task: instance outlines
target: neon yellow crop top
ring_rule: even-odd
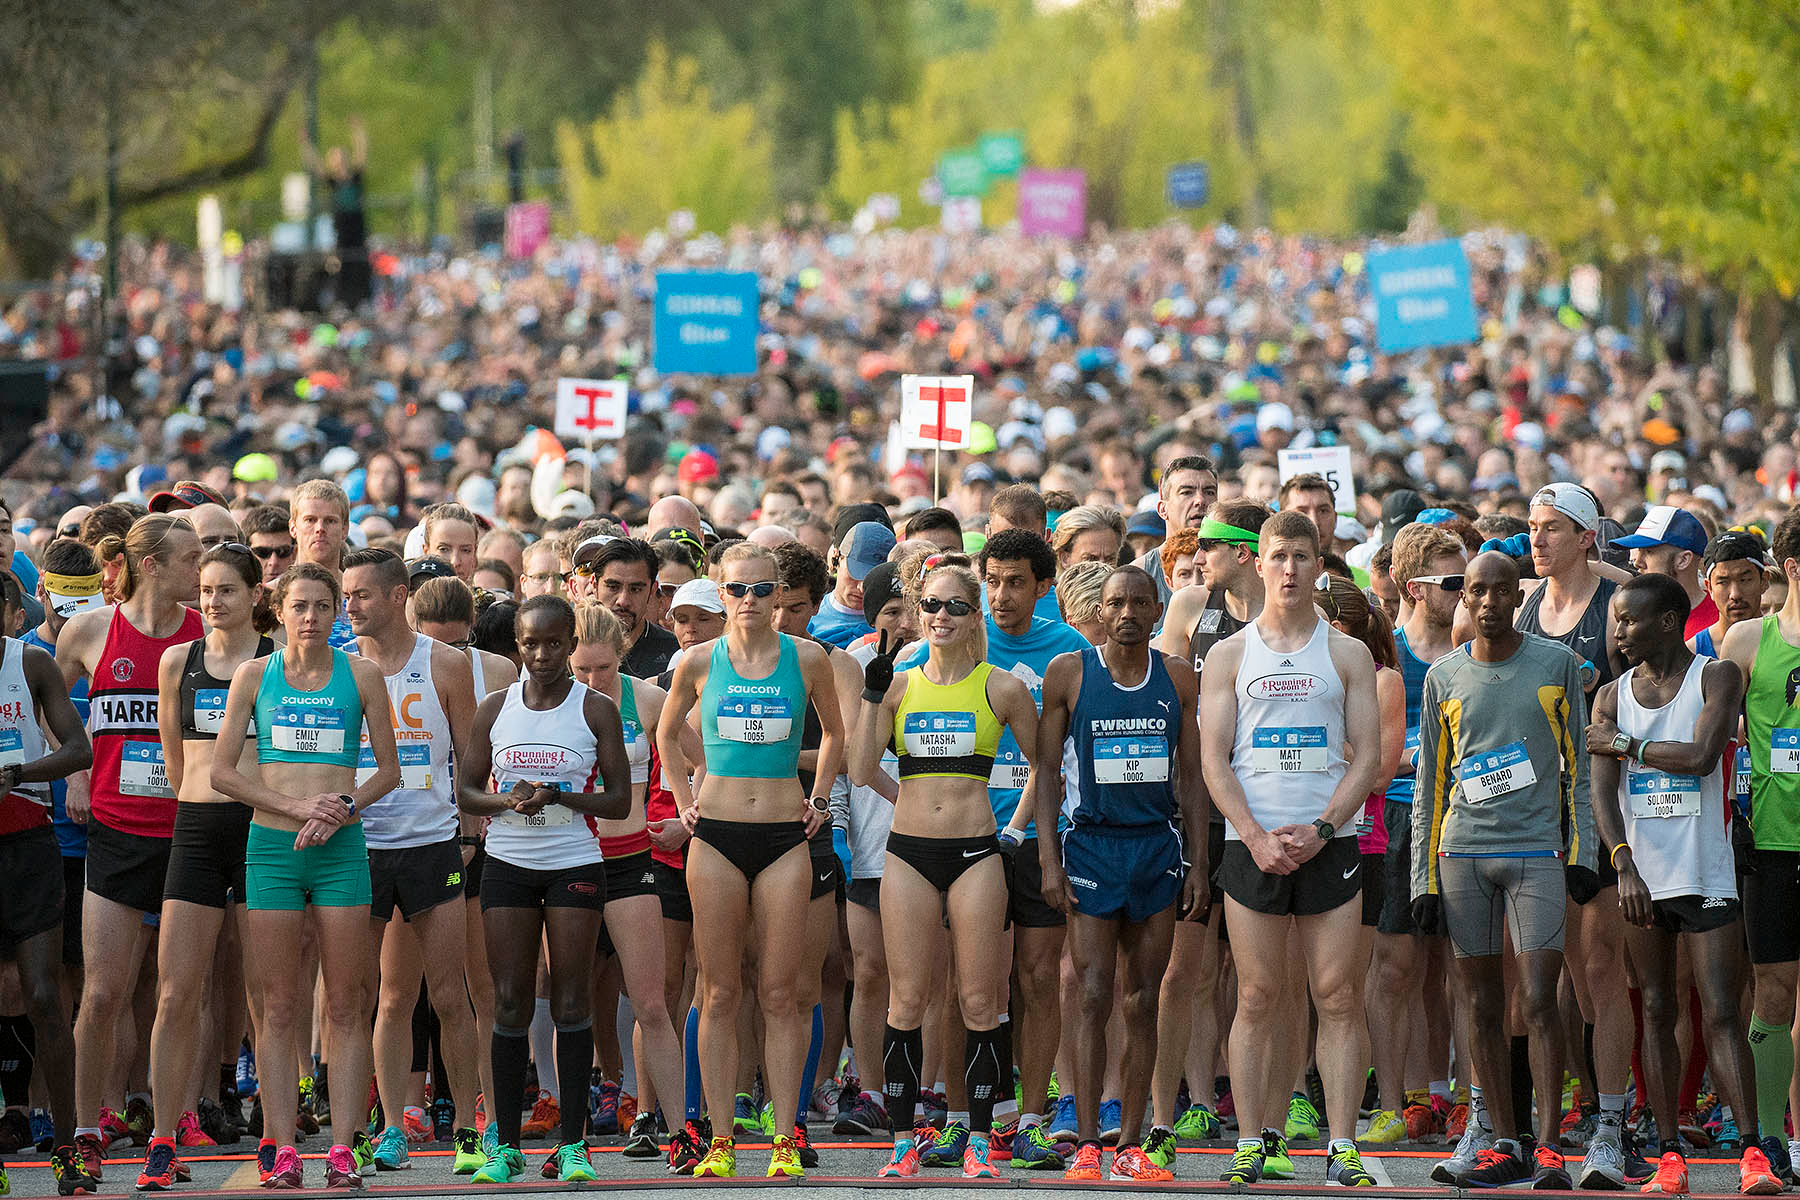
[[[931,777],[971,778],[987,783],[1003,730],[988,701],[986,686],[993,664],[982,662],[962,681],[949,685],[934,684],[925,677],[923,667],[908,669],[906,691],[895,717],[893,741],[897,754],[900,778]]]

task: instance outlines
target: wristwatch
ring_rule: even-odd
[[[1616,733],[1609,743],[1609,747],[1613,754],[1622,758],[1628,757],[1633,738],[1622,731]]]
[[[347,818],[354,818],[357,811],[357,806],[352,796],[348,794],[339,794],[340,800],[344,802],[348,810]]]
[[[822,815],[830,815],[829,801],[825,797],[813,796],[808,799],[808,805],[815,811]]]
[[[1317,830],[1321,841],[1329,842],[1335,835],[1335,826],[1321,818],[1311,823]]]

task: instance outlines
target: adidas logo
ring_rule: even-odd
[[[1280,665],[1283,667],[1291,667],[1294,665],[1291,659],[1286,659],[1284,658]]]
[[[1719,897],[1707,897],[1702,901],[1701,910],[1723,908],[1727,907],[1727,900]]]

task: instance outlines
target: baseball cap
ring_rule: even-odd
[[[717,584],[707,577],[698,577],[679,586],[669,603],[669,611],[686,606],[694,607],[706,612],[723,615],[725,610],[720,598]]]
[[[845,566],[853,580],[861,581],[875,568],[885,562],[896,543],[895,534],[886,525],[866,520],[853,527],[846,541]]]
[[[1721,563],[1742,560],[1751,560],[1766,568],[1773,566],[1763,539],[1755,533],[1745,530],[1731,530],[1719,534],[1712,539],[1705,552],[1703,560],[1703,572],[1710,572],[1712,567]]]
[[[1381,521],[1382,542],[1390,544],[1401,529],[1410,524],[1426,509],[1426,504],[1417,491],[1410,489],[1396,489],[1383,499]]]
[[[963,485],[968,485],[984,483],[993,485],[997,480],[997,475],[992,466],[982,462],[976,462],[966,466],[961,473],[960,479]]]
[[[897,564],[883,562],[869,571],[862,581],[865,620],[871,625],[887,603],[902,596]]]
[[[678,464],[678,478],[681,483],[695,483],[713,480],[719,478],[720,470],[716,458],[703,450],[693,449],[684,454]]]
[[[550,506],[550,516],[554,517],[567,515],[582,519],[592,516],[595,510],[592,499],[584,492],[571,489],[558,492],[552,500]]]
[[[867,522],[873,522],[892,529],[892,524],[884,506],[874,503],[861,503],[847,506],[840,511],[834,522],[832,545],[841,546],[845,538],[855,526]]]
[[[652,544],[663,541],[673,541],[687,548],[700,563],[704,564],[706,560],[706,548],[701,538],[685,527],[668,527],[654,533],[649,540]]]
[[[1581,529],[1591,531],[1597,530],[1600,522],[1600,515],[1597,504],[1591,494],[1576,484],[1565,482],[1548,484],[1533,495],[1530,502],[1531,507],[1548,506],[1567,516]]]
[[[1693,514],[1670,505],[1659,505],[1650,508],[1634,533],[1627,537],[1616,539],[1613,544],[1630,549],[1635,549],[1661,545],[1672,546],[1698,554],[1705,554],[1708,540],[1704,527]]]
[[[181,480],[170,489],[156,493],[148,502],[149,511],[159,513],[174,510],[187,510],[208,503],[226,506],[226,501],[220,493],[200,482],[192,480]]]
[[[589,537],[579,544],[574,551],[571,558],[571,565],[576,566],[597,556],[601,549],[617,539],[611,536],[601,534]]]
[[[439,578],[456,578],[456,573],[448,562],[438,557],[428,556],[414,560],[409,566],[409,588],[416,591],[424,582]]]
[[[1127,523],[1126,532],[1128,536],[1150,536],[1163,537],[1167,535],[1166,523],[1163,517],[1153,510],[1136,512]]]

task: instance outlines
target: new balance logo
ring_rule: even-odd
[[[463,882],[463,876],[460,871],[451,873],[447,878],[445,887],[454,887],[461,886]]]

